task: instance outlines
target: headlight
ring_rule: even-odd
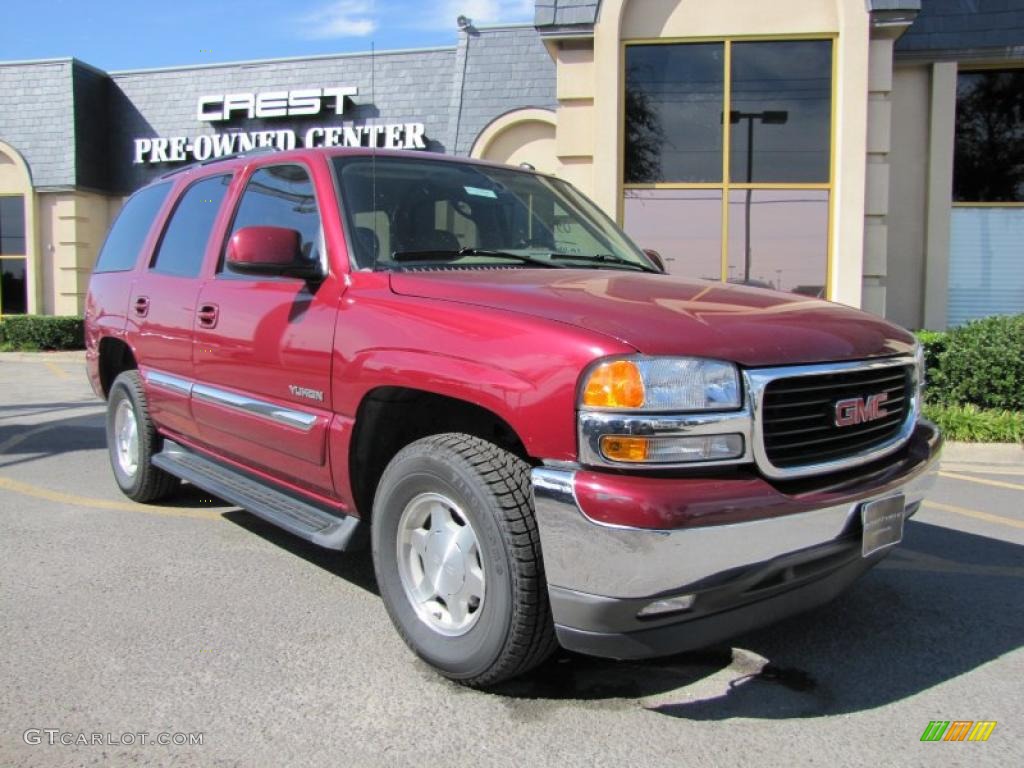
[[[581,390],[581,408],[596,409],[671,411],[698,411],[738,409],[741,405],[739,373],[735,365],[726,362],[696,358],[647,358],[637,357],[603,362],[591,369],[585,378]]]

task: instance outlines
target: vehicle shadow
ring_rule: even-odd
[[[875,708],[917,694],[963,674],[1024,645],[1024,546],[913,521],[907,525],[904,545],[830,605],[732,640],[731,646],[639,663],[618,663],[563,653],[530,675],[493,691],[505,697],[559,700],[588,700],[611,697],[654,700],[640,703],[651,712],[695,721],[740,718],[780,719],[855,712]],[[689,685],[731,666],[718,685],[687,691]],[[737,656],[747,664],[733,664]]]
[[[0,446],[4,450],[0,455],[0,468],[7,468],[49,457],[53,457],[72,452],[105,449],[105,416],[103,412],[93,412],[37,423],[0,423]],[[71,404],[64,408],[79,408],[84,407]],[[47,406],[46,412],[54,410],[53,406]]]
[[[102,403],[93,397],[89,400],[45,403],[30,402],[23,404],[0,404],[0,420],[19,418],[68,410],[74,410],[94,408],[98,411],[102,408]]]
[[[223,514],[224,519],[262,538],[268,542],[376,596],[380,594],[376,581],[371,555],[368,547],[350,552],[341,552],[325,549],[299,538],[244,510],[236,508]]]

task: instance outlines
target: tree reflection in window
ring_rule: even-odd
[[[657,112],[651,107],[649,98],[645,92],[640,90],[627,89],[625,97],[626,131],[625,154],[624,158],[626,179],[661,179],[661,147],[664,141],[664,132]]]
[[[1024,70],[961,72],[958,79],[953,199],[958,202],[1024,202]]]

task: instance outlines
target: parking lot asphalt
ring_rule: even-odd
[[[115,487],[105,451],[103,405],[89,390],[78,355],[0,356],[0,766],[124,765],[241,766],[331,765],[506,766],[791,765],[1024,765],[1024,467],[947,462],[927,503],[906,527],[904,543],[844,595],[821,609],[735,639],[727,645],[648,662],[622,663],[562,653],[530,676],[484,694],[447,682],[413,658],[392,629],[376,589],[370,556],[322,551],[188,486],[171,502],[155,506],[132,504]],[[987,742],[921,742],[923,730],[933,721],[997,721]]]

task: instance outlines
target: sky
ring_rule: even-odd
[[[111,0],[5,0],[2,15],[3,37],[0,61],[74,57],[107,71],[363,51],[440,46],[454,45],[457,40],[457,16],[466,15],[476,26],[530,22],[533,18],[534,0],[286,0],[173,0],[166,2]]]

